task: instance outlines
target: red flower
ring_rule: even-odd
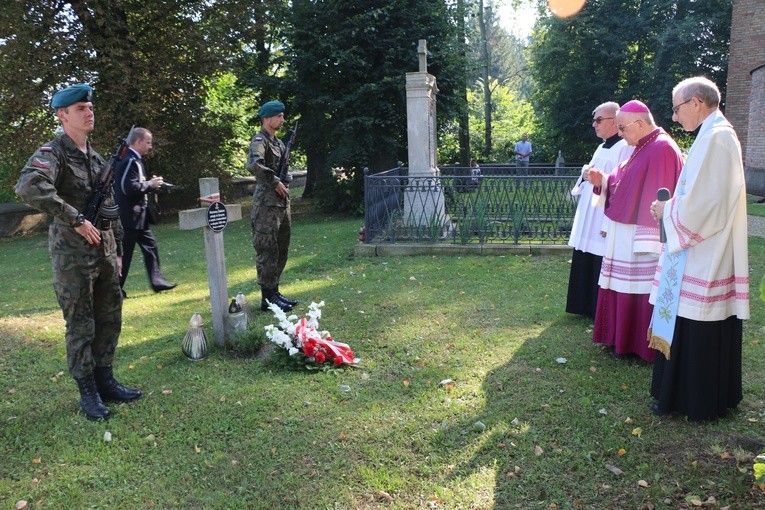
[[[338,356],[334,358],[334,362],[335,366],[340,366],[343,364],[343,360],[341,356]]]
[[[322,363],[326,360],[325,355],[323,352],[320,351],[315,354],[315,358],[317,363]]]
[[[303,347],[303,353],[308,357],[313,356],[317,349],[317,342],[313,339],[307,339],[304,344]]]

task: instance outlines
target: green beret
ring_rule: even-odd
[[[87,102],[91,102],[93,98],[93,90],[91,86],[83,83],[70,86],[55,93],[52,98],[51,103],[51,107],[55,109],[61,108],[65,108],[75,103],[83,101]]]
[[[282,102],[274,100],[266,103],[259,109],[258,116],[261,118],[266,118],[271,117],[277,115],[285,110],[285,106]]]

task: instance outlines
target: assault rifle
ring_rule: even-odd
[[[114,175],[114,165],[125,157],[128,148],[127,139],[135,126],[132,126],[126,138],[121,140],[120,144],[115,152],[110,158],[101,180],[88,201],[87,207],[84,215],[85,219],[95,225],[99,217],[111,220],[119,217],[119,213],[116,205],[105,210],[104,203],[107,197],[111,195]]]
[[[287,144],[279,165],[278,172],[278,176],[280,180],[285,186],[289,187],[289,183],[292,179],[288,173],[290,153],[295,140],[298,127],[298,122],[296,122],[294,127],[291,132],[290,138]]]

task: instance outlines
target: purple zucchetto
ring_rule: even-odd
[[[620,107],[620,112],[633,113],[650,113],[649,107],[642,102],[638,100],[631,100]]]

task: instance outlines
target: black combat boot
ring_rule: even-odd
[[[105,401],[129,402],[140,398],[142,394],[140,390],[127,388],[116,381],[113,376],[112,366],[96,367],[94,372],[96,385],[101,398]]]
[[[81,408],[88,420],[94,421],[102,419],[107,421],[110,416],[110,412],[101,399],[98,392],[93,373],[81,378],[75,378],[80,394],[80,402]]]
[[[299,304],[300,303],[296,300],[288,298],[280,293],[278,284],[275,289],[275,294],[283,301],[288,304],[293,308]]]
[[[288,303],[281,298],[279,294],[278,295],[274,289],[262,288],[261,291],[262,296],[261,301],[261,311],[269,311],[269,302],[277,305],[282,311],[287,312],[292,310],[293,306]]]

